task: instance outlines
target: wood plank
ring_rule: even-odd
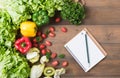
[[[88,76],[84,77],[82,76],[70,76],[66,77],[68,76],[63,77],[63,76],[60,78],[120,78],[120,77],[112,76],[108,77],[100,76]]]
[[[120,8],[111,8],[97,7],[99,8],[95,7],[93,8],[87,7],[86,10],[86,17],[83,22],[83,24],[88,25],[92,25],[90,24],[95,25],[116,25],[120,24],[120,21],[119,23],[120,19],[119,20],[120,12]]]
[[[89,0],[85,0],[86,2],[86,19],[84,20],[84,24],[89,25],[89,24],[98,25],[96,24],[104,25],[102,24],[107,25],[115,25],[120,24],[119,20],[120,21],[119,17],[120,15],[120,4],[119,0],[91,0],[93,1]]]
[[[51,26],[55,26],[56,32],[55,30],[56,35],[57,36],[53,38],[51,37],[47,38],[47,40],[49,40],[54,44],[51,46],[47,48],[51,49],[51,51],[56,52],[59,54],[64,53],[66,55],[65,59],[61,59],[60,62],[60,63],[65,60],[67,60],[69,62],[69,66],[65,69],[67,69],[67,73],[61,77],[64,78],[102,78],[100,77],[105,78],[119,78],[120,76],[120,46],[119,48],[120,44],[120,26],[118,25],[83,25],[79,26],[67,25],[53,25]],[[94,68],[89,71],[90,72],[85,73],[82,69],[73,58],[67,51],[64,47],[63,47],[65,43],[66,43],[77,34],[81,31],[85,26],[92,34],[96,39],[103,47],[106,51],[108,55],[107,56],[104,60],[97,64]],[[64,26],[65,28],[66,26],[68,30],[69,31],[65,33],[61,32],[60,28]],[[46,27],[45,27],[46,29],[48,28]]]
[[[120,8],[120,5],[119,0],[91,0],[93,1],[89,0],[85,0],[86,4],[86,6],[91,7],[96,7],[97,9],[97,7],[110,8]]]

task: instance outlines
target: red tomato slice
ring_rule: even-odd
[[[56,24],[57,23],[61,21],[61,19],[62,18],[58,17],[55,19]]]
[[[60,63],[56,60],[52,62],[52,66],[54,66],[54,67],[58,65]]]
[[[55,37],[55,33],[54,32],[50,32],[49,35],[51,37]]]
[[[45,43],[47,46],[51,46],[53,44],[49,41],[45,41]]]
[[[50,32],[54,32],[55,30],[55,28],[54,27],[50,27],[49,30]]]
[[[53,59],[57,57],[57,53],[53,52],[51,55],[52,60]]]
[[[66,27],[62,27],[61,30],[63,32],[67,32],[67,28]]]
[[[43,39],[47,38],[47,35],[46,34],[42,34],[41,36]]]
[[[42,49],[44,49],[46,46],[44,44],[40,44],[39,48]]]
[[[62,64],[63,68],[64,67],[68,66],[68,62],[67,61],[63,61]]]
[[[42,55],[45,55],[47,51],[45,50],[47,49],[42,49],[41,51]]]

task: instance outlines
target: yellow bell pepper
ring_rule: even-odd
[[[28,37],[32,37],[36,36],[37,28],[36,23],[31,21],[24,21],[26,22],[22,22],[20,25],[20,31],[23,36]]]

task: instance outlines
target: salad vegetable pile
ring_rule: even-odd
[[[53,68],[58,65],[59,61],[53,59],[57,58],[57,54],[58,53],[52,52],[48,49],[47,50],[47,46],[52,46],[52,42],[51,42],[45,39],[48,37],[55,37],[55,29],[54,27],[50,27],[46,33],[42,33],[42,32],[37,30],[41,28],[41,27],[47,24],[49,24],[50,18],[55,16],[56,11],[59,11],[61,15],[60,15],[63,19],[67,20],[73,24],[77,25],[81,23],[81,20],[85,18],[85,13],[84,6],[78,2],[74,2],[73,0],[0,0],[0,78],[29,78],[27,77],[33,78],[37,78],[45,76],[44,78],[50,78],[54,77],[55,78],[59,78],[61,74],[64,74],[66,70],[65,71],[65,66],[66,68],[68,64],[67,60],[62,62],[62,67],[58,69]],[[61,31],[65,33],[67,32],[67,28],[63,27],[62,26]],[[51,64],[53,66],[46,66],[46,65],[50,60],[51,59],[53,60]],[[65,55],[63,54],[59,54],[61,55],[58,55],[59,58],[64,59]],[[61,18],[57,18],[56,20],[55,18],[56,23],[60,22]],[[28,64],[28,63],[32,63],[32,67]],[[39,64],[37,63],[39,60]]]
[[[26,59],[22,56],[24,55],[19,54],[18,50],[17,52],[13,45],[16,37],[18,26],[14,24],[13,23],[11,17],[7,11],[5,10],[0,9],[0,78],[27,78],[29,76],[30,72],[30,68],[28,64]]]

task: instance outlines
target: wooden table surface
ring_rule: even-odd
[[[56,37],[54,38],[47,38],[52,41],[53,45],[50,47],[48,48],[53,49],[51,50],[58,53],[62,53],[66,54],[66,55],[65,59],[59,61],[63,61],[66,60],[69,62],[69,66],[65,69],[67,69],[67,73],[60,78],[120,78],[120,0],[86,0],[86,6],[85,4],[86,12],[86,17],[82,24],[79,26],[70,25],[67,21],[63,21],[57,24],[52,23],[54,24],[51,26],[55,26],[56,29],[55,34],[56,32]],[[88,28],[88,29],[92,34],[95,38],[105,50],[107,53],[108,54],[107,57],[98,64],[88,72],[86,74],[73,58],[66,50],[63,46],[64,46],[65,42],[66,43],[78,33],[85,27]],[[64,26],[67,27],[68,31],[67,33],[64,33],[60,31],[60,28]]]

